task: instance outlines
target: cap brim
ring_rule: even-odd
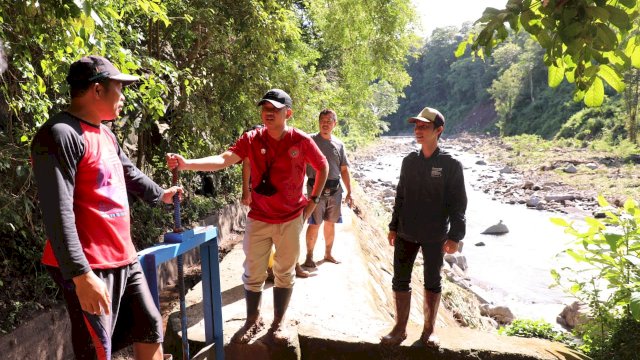
[[[410,123],[414,123],[418,121],[430,123],[433,123],[434,121],[428,119],[423,117],[411,117],[413,118],[409,118],[408,121]]]
[[[125,74],[120,73],[120,74],[112,76],[109,76],[109,79],[120,81],[124,84],[127,85],[135,82],[139,80],[139,77],[131,75]]]
[[[257,104],[257,106],[260,106],[266,102],[268,102],[270,103],[277,108],[280,109],[286,106],[286,105],[276,101],[268,99],[261,99]]]

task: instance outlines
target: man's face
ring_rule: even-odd
[[[442,131],[444,127],[439,127],[435,128],[433,123],[429,123],[421,121],[416,121],[414,125],[414,132],[417,143],[422,145],[424,144],[428,144],[434,141],[437,142],[438,136]]]
[[[279,109],[269,102],[265,101],[261,106],[261,118],[265,126],[269,129],[276,129],[285,126],[287,120],[290,115],[291,109],[286,107],[286,106]]]
[[[326,136],[331,135],[332,132],[336,125],[336,121],[332,114],[324,114],[320,116],[319,121],[319,129],[321,134]]]
[[[118,117],[123,108],[125,98],[122,92],[123,85],[121,81],[110,80],[99,84],[97,89],[99,97],[98,104],[101,116],[103,120],[113,120]]]

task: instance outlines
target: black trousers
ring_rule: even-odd
[[[443,263],[443,257],[444,253],[442,248],[446,238],[440,242],[430,243],[415,243],[397,237],[394,246],[394,275],[392,281],[392,290],[398,292],[402,292],[411,290],[411,276],[414,264],[418,251],[422,249],[424,264],[423,268],[424,276],[424,288],[429,291],[436,293],[441,293],[441,270]]]

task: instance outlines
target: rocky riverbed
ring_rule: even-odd
[[[472,168],[466,167],[465,172],[466,182],[473,188],[488,194],[493,200],[508,204],[519,204],[531,208],[576,216],[598,215],[597,193],[594,189],[582,190],[569,186],[556,176],[552,170],[559,168],[568,174],[574,171],[575,167],[571,162],[560,163],[536,170],[524,170],[501,163],[491,162],[490,158],[495,158],[496,154],[514,151],[496,138],[463,134],[454,138],[443,139],[440,144],[443,149],[454,153],[463,153],[479,157]],[[384,172],[390,167],[382,155],[397,154],[405,155],[418,147],[410,137],[383,137],[378,143],[356,154],[353,164],[354,178],[361,180],[361,185],[367,188],[367,192],[374,195],[385,204],[388,211],[392,208],[399,172],[384,174],[393,178],[370,179],[363,176],[373,168]],[[599,167],[597,163],[585,163],[589,167]]]

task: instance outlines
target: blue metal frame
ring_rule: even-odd
[[[200,250],[202,273],[203,303],[206,345],[215,344],[216,359],[224,359],[224,345],[222,321],[222,304],[219,266],[218,257],[218,242],[209,240],[217,239],[217,230],[214,226],[198,227],[197,228],[179,233],[166,233],[164,242],[138,252],[139,259],[156,305],[160,310],[157,277],[157,266],[165,262],[175,258],[199,246]]]

